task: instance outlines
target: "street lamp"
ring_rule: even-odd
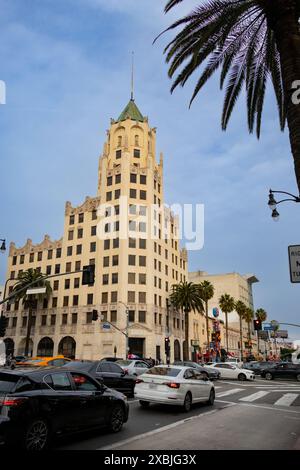
[[[128,336],[129,332],[129,311],[128,307],[124,302],[120,301],[117,302],[120,303],[125,306],[126,310],[126,327],[124,335],[125,335],[126,340],[125,349],[126,347],[125,354],[125,360],[126,360],[128,356],[129,346],[129,340]]]
[[[1,253],[4,253],[6,250],[6,240],[4,239],[0,239],[1,243],[2,241],[0,248]]]
[[[277,210],[277,205],[283,202],[290,201],[298,203],[300,202],[300,197],[287,192],[281,191],[275,191],[270,189],[269,194],[268,206],[272,212],[272,217],[274,221],[278,221],[279,219],[279,213]],[[275,201],[274,194],[284,194],[290,196],[290,198],[287,198],[279,201]]]

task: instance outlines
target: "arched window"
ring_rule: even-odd
[[[139,136],[137,135],[135,135],[135,146],[139,146]]]
[[[48,337],[45,337],[41,339],[38,345],[37,352],[37,356],[45,357],[49,357],[53,356],[53,354],[54,344],[52,339]]]
[[[122,136],[118,136],[118,147],[121,147],[122,145]]]
[[[68,358],[75,359],[76,345],[76,344],[75,340],[71,337],[67,336],[62,339],[59,344],[58,350],[58,354],[63,355]]]

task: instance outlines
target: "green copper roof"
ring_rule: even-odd
[[[122,121],[129,118],[129,119],[142,122],[144,121],[144,117],[143,116],[136,105],[133,99],[131,99],[117,120],[117,122]]]

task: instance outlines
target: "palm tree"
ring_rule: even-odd
[[[191,311],[203,312],[203,304],[200,296],[200,292],[199,285],[189,282],[184,281],[172,286],[172,292],[170,296],[170,300],[174,307],[183,311],[185,316],[185,338],[183,350],[183,360],[189,360],[189,315]]]
[[[244,318],[244,314],[245,314],[247,308],[244,302],[243,302],[239,300],[235,303],[235,309],[238,315],[239,315],[240,327],[240,347],[241,361],[243,357],[243,339],[242,322]]]
[[[233,297],[226,293],[220,297],[219,302],[220,307],[223,313],[225,313],[225,317],[226,323],[225,321],[226,335],[226,350],[228,353],[228,314],[232,312],[234,310],[235,306],[235,301]]]
[[[270,323],[273,329],[274,335],[275,352],[275,353],[277,357],[277,348],[276,333],[279,329],[279,325],[277,321],[276,320],[272,320]]]
[[[36,308],[37,302],[50,297],[52,290],[51,286],[49,281],[45,280],[45,276],[37,270],[31,268],[19,274],[17,280],[19,281],[15,284],[12,292],[16,292],[15,300],[17,301],[21,300],[25,307],[29,309],[27,324],[27,330],[24,355],[28,357],[29,349],[29,345],[31,333],[33,308]],[[27,289],[28,285],[36,281],[32,287],[46,287],[46,292],[41,294],[27,294]]]
[[[256,310],[255,314],[256,318],[262,322],[266,321],[267,317],[267,313],[264,309],[260,308]],[[259,352],[259,331],[257,331],[258,345],[258,354]]]
[[[300,0],[206,0],[189,14],[170,25],[164,32],[180,27],[182,28],[165,48],[166,60],[169,65],[169,77],[174,79],[171,89],[172,93],[178,85],[184,86],[190,77],[195,73],[198,79],[191,99],[191,103],[205,84],[216,71],[221,67],[220,84],[222,90],[227,79],[227,85],[222,116],[222,130],[226,129],[235,104],[245,85],[247,101],[248,126],[250,134],[256,129],[258,139],[261,131],[261,121],[267,82],[269,78],[272,82],[277,102],[281,131],[288,122],[291,148],[293,156],[298,187],[300,193],[300,107],[297,99],[292,97],[300,76],[300,30],[299,26],[300,8]],[[166,13],[183,0],[169,0],[165,8]],[[205,65],[202,73],[197,72],[201,65]]]
[[[207,352],[209,349],[209,328],[208,307],[208,302],[214,295],[214,287],[209,281],[205,280],[199,285],[201,299],[205,302],[206,322],[207,345]]]
[[[244,315],[244,320],[247,322],[248,326],[248,343],[250,346],[251,342],[251,331],[250,326],[252,321],[254,317],[254,311],[249,307],[247,307],[245,312]],[[249,348],[251,351],[251,346]]]

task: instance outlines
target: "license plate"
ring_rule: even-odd
[[[157,385],[153,383],[150,383],[149,386],[149,388],[153,389],[156,388]]]

